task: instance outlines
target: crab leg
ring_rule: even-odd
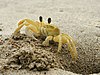
[[[60,33],[59,38],[59,42],[58,49],[58,53],[62,48],[62,35]]]
[[[53,39],[54,41],[59,43],[58,48],[58,53],[61,49],[62,48],[62,44],[63,44],[67,43],[69,50],[71,54],[72,58],[76,60],[77,58],[77,53],[74,42],[73,41],[71,37],[66,34],[63,34],[63,33],[59,35],[54,37]]]
[[[25,20],[26,19],[22,20],[18,23],[18,28],[14,31],[14,35],[16,35],[24,25],[23,22],[24,24]]]
[[[37,33],[39,33],[38,29],[35,22],[31,20],[27,19],[23,19],[25,20],[21,20],[18,24],[18,26],[23,25],[27,26],[27,28],[28,28],[34,32]]]
[[[39,40],[33,35],[36,34],[31,31],[33,30],[31,30],[27,27],[25,29],[26,36],[27,34],[28,36],[33,38],[35,40]]]
[[[34,32],[32,33],[39,33],[39,31],[37,27],[38,26],[36,26],[34,21],[26,19],[22,20],[18,23],[18,28],[15,30],[14,35],[19,31],[20,31],[20,30],[24,25],[28,27],[26,28],[28,28]]]
[[[54,37],[53,40],[54,41],[59,43],[58,46],[58,52],[61,50],[63,42],[62,34],[58,34],[60,35]]]
[[[29,28],[31,30],[32,30],[33,33],[37,33],[38,35],[39,32],[36,26],[35,26],[31,24],[26,27]]]
[[[26,26],[30,24],[36,25],[34,24],[36,23],[32,20],[28,19],[24,19],[20,21],[19,20],[18,26],[22,24],[25,24]]]
[[[66,41],[67,45],[68,43],[68,47],[70,51],[72,58],[76,60],[78,55],[77,56],[77,51],[75,47],[75,45],[71,37],[66,34],[65,33]]]
[[[53,39],[53,36],[48,36],[42,44],[45,46],[49,46],[49,41]]]
[[[14,35],[16,35],[24,25],[22,24],[23,25],[19,25],[17,29],[14,31]]]

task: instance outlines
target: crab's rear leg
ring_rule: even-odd
[[[34,24],[36,23],[32,20],[28,19],[24,19],[18,22],[18,26],[22,24],[25,24],[26,26],[30,24],[36,25]]]
[[[18,24],[18,28],[14,31],[13,35],[16,35],[25,24],[23,23],[27,20],[25,19],[23,20],[21,20]]]
[[[29,29],[34,33],[37,33],[38,35],[39,31],[38,28],[36,26],[34,21],[27,19],[23,19],[25,20],[21,20],[18,24],[18,28],[15,30],[14,35],[18,34],[16,33],[19,32],[22,27],[25,26]]]
[[[23,25],[19,25],[17,29],[14,31],[13,35],[16,35],[24,25],[22,24]]]

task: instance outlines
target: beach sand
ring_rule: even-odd
[[[66,71],[60,70],[51,70],[46,72],[46,75],[75,75],[75,73],[82,74],[90,74],[90,73],[99,75],[100,73],[100,10],[100,1],[98,0],[0,0],[0,38],[4,40],[6,38],[11,36],[11,35],[17,27],[17,24],[19,20],[26,18],[32,19],[37,21],[39,16],[43,16],[44,23],[45,22],[47,22],[47,20],[50,16],[52,20],[52,24],[58,26],[61,31],[62,32],[72,36],[75,41],[78,54],[78,59],[76,63],[72,64],[71,63],[67,64]],[[0,74],[3,75],[25,75],[30,75],[35,73],[35,75],[43,75],[44,73],[45,72],[39,74],[38,72],[34,72],[30,71],[24,69],[24,70],[13,71],[9,70],[7,72],[3,73]],[[5,62],[5,56],[3,56],[2,52],[6,53],[6,51],[0,51],[0,67],[1,67],[3,63],[1,62]],[[66,60],[68,58],[67,54],[66,56]],[[22,29],[22,32],[24,32],[24,29]],[[0,45],[1,46],[2,46],[2,42]],[[69,62],[71,62],[69,58]],[[2,50],[1,48],[0,50]]]

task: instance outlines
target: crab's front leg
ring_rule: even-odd
[[[45,46],[49,46],[49,41],[53,39],[53,36],[46,36],[48,37],[44,40],[46,41],[43,41],[42,45]]]
[[[27,27],[26,26],[25,31],[26,35],[33,38],[34,40],[38,40],[34,35],[32,31],[33,30],[31,30]]]
[[[59,35],[53,38],[56,39],[54,41],[56,42],[57,40],[58,44],[58,51],[59,53],[62,48],[62,34]]]
[[[54,41],[59,43],[58,46],[58,51],[59,53],[62,48],[62,42],[63,44],[62,38],[62,34],[59,35],[54,37],[53,39]]]
[[[60,34],[59,37],[59,43],[58,47],[58,51],[59,53],[62,48],[62,42],[63,44],[62,38],[62,34]]]

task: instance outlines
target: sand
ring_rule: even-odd
[[[47,22],[47,18],[50,17],[52,18],[52,24],[54,24],[60,28],[61,32],[67,33],[68,34],[73,37],[76,43],[76,45],[78,53],[79,56],[77,61],[74,65],[70,63],[67,62],[67,66],[66,71],[59,70],[57,71],[59,74],[60,75],[60,73],[64,73],[64,75],[67,75],[68,71],[81,74],[87,74],[91,73],[95,74],[95,73],[99,75],[100,73],[100,13],[99,15],[100,1],[98,0],[77,0],[35,0],[37,1],[29,0],[9,0],[0,0],[0,37],[3,39],[7,38],[5,37],[10,37],[11,35],[17,27],[17,23],[20,19],[27,18],[35,20],[38,20],[39,15],[43,16],[44,21]],[[34,72],[29,73],[31,72],[28,71],[28,74],[25,69],[20,71],[16,75],[20,74],[19,73],[23,74],[23,72],[27,73],[26,75],[30,74]],[[3,61],[5,62],[1,53],[0,57],[0,65],[1,66]],[[68,59],[70,55],[68,55],[66,57],[69,62],[71,62],[71,59]],[[11,75],[11,73],[9,70],[5,75],[8,73]],[[12,71],[13,74],[16,73],[16,69],[13,73]],[[54,72],[54,69],[53,71],[49,71],[52,73]],[[24,30],[25,29],[22,29],[22,33]],[[0,46],[1,48],[2,44],[2,42]],[[57,73],[55,72],[55,74],[56,75]],[[47,75],[49,74],[48,72]],[[68,52],[66,53],[68,54]],[[73,74],[72,72],[71,74]]]

